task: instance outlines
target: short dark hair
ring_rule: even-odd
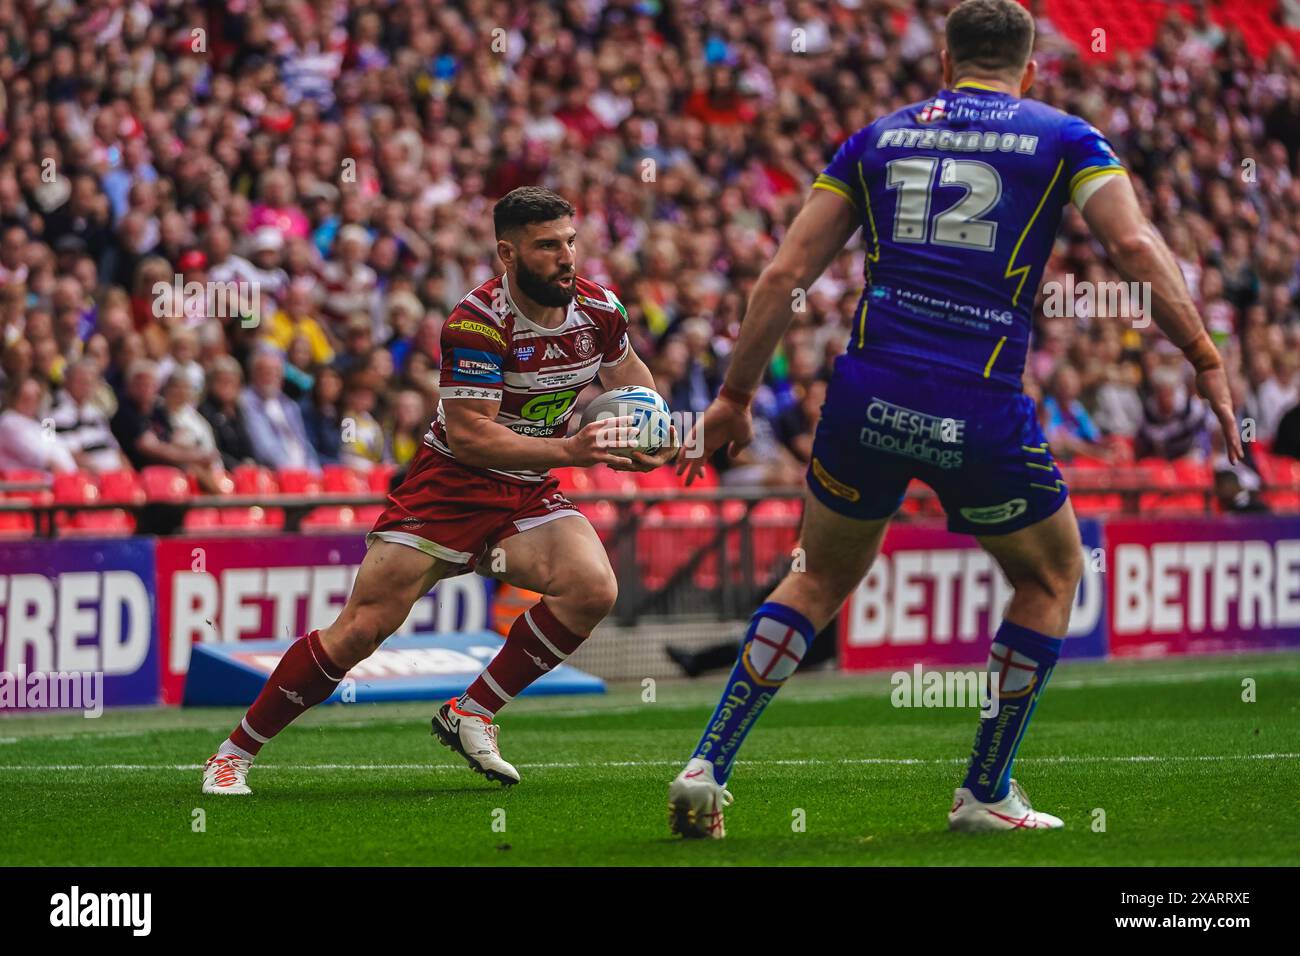
[[[505,238],[507,233],[530,224],[549,221],[574,215],[574,207],[560,195],[544,187],[532,186],[523,186],[510,191],[494,205],[493,214],[496,235],[498,239]]]
[[[964,0],[947,18],[945,31],[948,52],[955,73],[970,68],[997,73],[1021,70],[1030,61],[1035,35],[1035,26],[1031,14],[1015,0]]]

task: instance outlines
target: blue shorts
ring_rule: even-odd
[[[911,479],[919,479],[934,490],[947,514],[950,531],[975,535],[998,535],[1014,532],[1052,516],[1068,498],[1068,491],[1039,426],[1033,399],[995,383],[954,382],[950,373],[909,363],[845,354],[837,359],[816,433],[807,480],[813,494],[832,511],[859,520],[886,518],[898,510]]]

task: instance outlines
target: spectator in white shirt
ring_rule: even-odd
[[[94,398],[102,386],[99,363],[92,359],[82,359],[68,368],[63,389],[51,412],[58,439],[70,453],[79,469],[96,473],[120,470],[129,466],[110,428],[109,418]]]
[[[25,378],[12,384],[6,397],[4,410],[0,412],[0,470],[24,469],[51,472],[68,472],[76,470],[76,463],[70,451],[59,441],[52,421],[41,419],[41,410],[47,395],[44,387],[36,378]]]
[[[211,426],[195,407],[194,390],[187,375],[178,368],[167,378],[162,391],[159,415],[164,418],[169,429],[171,442],[179,448],[194,452],[199,459],[187,469],[206,493],[215,494],[221,491],[219,472],[221,461]]]

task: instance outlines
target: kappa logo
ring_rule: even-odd
[[[960,509],[961,516],[972,522],[979,524],[999,524],[1013,519],[1025,513],[1028,507],[1027,500],[1022,498],[1017,498],[1004,503],[992,506]]]
[[[281,690],[290,701],[300,707],[305,707],[305,702],[301,695],[295,691],[285,688],[281,685],[278,685],[279,690]]]
[[[568,358],[567,353],[556,343],[551,342],[547,346],[543,355],[543,360],[562,358]]]

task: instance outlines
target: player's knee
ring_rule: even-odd
[[[345,659],[337,661],[341,666],[351,666],[369,657],[390,636],[391,630],[379,609],[372,606],[363,606],[358,608],[347,608],[330,630],[332,650]]]
[[[1077,589],[1082,577],[1084,569],[1083,557],[1081,551],[1077,549],[1070,549],[1058,562],[1054,562],[1054,580],[1052,586],[1053,593],[1065,602],[1073,602]]]
[[[1062,607],[1067,607],[1072,604],[1083,573],[1083,561],[1081,553],[1074,549],[1052,560],[1036,565],[1022,580],[1013,582],[1018,591],[1037,592],[1044,601]]]
[[[575,569],[557,589],[556,597],[570,613],[594,625],[604,618],[614,607],[618,594],[618,584],[611,568],[598,568]]]

